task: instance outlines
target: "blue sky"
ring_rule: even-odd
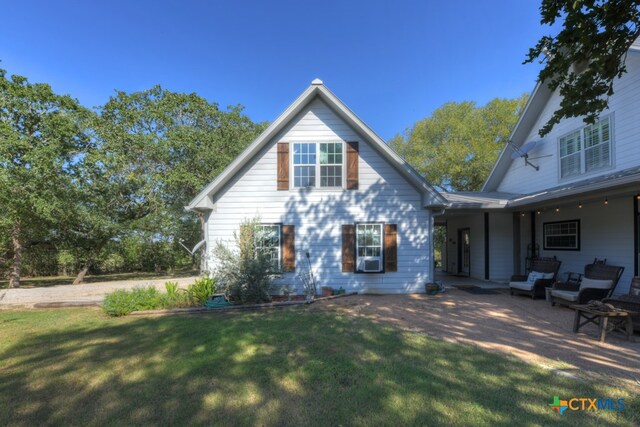
[[[515,97],[533,89],[540,64],[521,65],[529,48],[549,29],[539,25],[539,0],[355,1],[223,1],[67,1],[25,1],[3,2],[0,30],[0,67],[12,74],[26,75],[30,81],[50,83],[57,92],[70,94],[88,107],[104,104],[115,90],[138,91],[159,84],[172,91],[194,92],[221,105],[243,104],[247,115],[256,121],[273,121],[317,76],[384,139],[389,139],[446,102],[469,100],[482,104],[495,97]]]

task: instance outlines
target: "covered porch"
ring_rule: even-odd
[[[583,272],[585,265],[596,260],[606,260],[607,264],[624,267],[624,273],[615,291],[616,294],[627,294],[632,277],[638,275],[638,264],[640,253],[640,170],[627,171],[525,195],[481,192],[469,193],[444,193],[450,205],[444,215],[437,217],[436,225],[446,227],[446,239],[441,250],[443,254],[443,270],[447,273],[496,282],[507,282],[512,274],[526,274],[531,259],[537,257],[554,257],[562,262],[558,278],[563,281],[570,272]]]

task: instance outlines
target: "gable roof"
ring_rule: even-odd
[[[423,205],[431,207],[444,207],[447,201],[406,162],[337,97],[325,86],[321,80],[315,79],[309,87],[259,136],[220,174],[195,197],[185,209],[190,210],[212,210],[210,198],[223,188],[235,174],[239,173],[248,162],[256,155],[307,106],[318,97],[324,102],[343,120],[355,130],[371,144],[385,160],[389,162],[397,171],[423,195]]]
[[[508,140],[513,144],[513,146],[519,148],[528,141],[525,140],[535,125],[538,118],[547,104],[553,93],[546,84],[538,82],[533,91]],[[499,156],[481,191],[486,191],[491,192],[496,191],[508,170],[512,162],[511,155],[512,150],[507,143]],[[629,52],[640,54],[640,37],[638,37],[629,48]]]
[[[513,130],[508,139],[513,146],[519,148],[525,143],[528,136],[540,115],[550,99],[552,92],[546,84],[538,82],[528,100]],[[481,191],[490,192],[498,191],[496,190],[507,172],[513,160],[511,157],[512,148],[507,143],[502,150],[498,158]]]

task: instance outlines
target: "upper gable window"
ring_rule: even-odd
[[[294,188],[301,188],[314,187],[323,188],[342,188],[343,184],[343,156],[344,144],[341,142],[331,142],[329,143],[293,143],[293,162]]]
[[[561,178],[566,178],[586,173],[611,166],[611,116],[600,119],[594,124],[586,126],[581,129],[574,131],[564,136],[559,139],[560,159],[560,174]]]

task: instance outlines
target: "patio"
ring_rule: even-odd
[[[608,377],[636,381],[640,380],[640,336],[637,331],[630,341],[618,333],[608,333],[606,343],[598,343],[598,328],[592,325],[585,326],[577,335],[572,332],[574,311],[565,307],[551,307],[547,301],[520,296],[510,296],[506,285],[450,276],[440,277],[448,290],[444,293],[433,296],[420,294],[408,295],[361,295],[313,304],[317,307],[327,307],[366,317],[381,323],[388,323],[413,331],[420,332],[452,342],[474,345],[490,351],[505,354],[552,369],[563,375],[594,378]],[[474,294],[454,287],[455,285],[472,286],[495,290],[495,294]]]

